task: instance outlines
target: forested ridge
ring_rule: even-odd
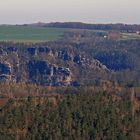
[[[139,25],[90,25],[100,27],[99,29],[86,29],[76,28],[78,26],[83,25],[84,28],[88,24],[68,23],[63,23],[59,25],[68,25],[73,26],[76,24],[75,29],[74,27],[63,30],[63,34],[59,40],[55,40],[46,42],[22,42],[6,41],[0,42],[0,81],[10,81],[30,83],[34,83],[39,85],[52,86],[68,86],[91,85],[96,84],[102,80],[107,80],[114,81],[125,84],[133,84],[135,87],[140,85],[139,73],[140,67],[140,57],[139,50],[140,42]],[[52,30],[60,23],[52,23]],[[126,27],[125,31],[120,30],[116,27]],[[107,30],[103,28],[107,26],[111,27]],[[32,25],[26,25],[27,27],[34,26]],[[24,26],[20,26],[21,30],[25,25]]]
[[[139,96],[135,96],[136,89],[132,88],[126,89],[122,87],[122,89],[118,87],[114,90],[113,88],[109,90],[104,87],[99,86],[95,87],[67,88],[66,87],[60,88],[39,87],[35,85],[26,85],[22,84],[18,85],[8,84],[3,84],[1,91],[0,105],[0,139],[5,140],[21,140],[19,139],[28,140],[48,140],[68,140],[85,140],[102,139],[106,140],[110,139],[123,140],[130,140],[139,138],[140,131],[139,123],[140,125],[140,111]],[[7,85],[7,89],[3,88]],[[9,90],[9,94],[5,93]],[[118,88],[119,92],[115,90]]]
[[[91,24],[79,22],[54,22],[50,23],[41,23],[43,24],[37,23],[33,25],[39,26],[48,27],[66,28],[84,29],[97,30],[117,30],[125,32],[135,32],[140,30],[140,25],[134,24],[136,25],[122,24],[121,23],[115,24]]]

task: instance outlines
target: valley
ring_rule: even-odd
[[[139,35],[140,26],[136,25],[112,24],[95,24],[73,23],[37,23],[26,25],[4,25],[0,26],[0,140],[68,140],[66,139],[87,140],[100,139],[107,140],[111,139],[128,140],[139,140],[140,136],[140,60],[140,33]]]

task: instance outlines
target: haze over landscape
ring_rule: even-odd
[[[104,0],[106,1],[100,0],[23,0],[25,1],[19,0],[1,0],[0,3],[0,18],[1,16],[0,24],[14,24],[31,23],[40,21],[43,22],[54,22],[73,21],[91,23],[119,23],[136,24],[140,24],[140,8],[139,10],[140,1],[138,0]]]

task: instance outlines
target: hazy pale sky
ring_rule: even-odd
[[[50,22],[61,21],[59,22],[68,21],[86,22],[89,23],[127,23],[131,24],[133,23],[140,24],[140,0],[0,0],[0,24],[14,24],[31,23],[40,21],[43,22]]]

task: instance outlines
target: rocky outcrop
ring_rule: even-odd
[[[31,82],[40,83],[42,85],[50,85],[54,86],[61,85],[69,85],[71,81],[71,74],[70,70],[68,68],[60,67],[50,64],[46,61],[34,60],[32,61],[30,60],[27,65],[28,69],[28,78]],[[68,80],[69,78],[70,80]]]
[[[15,43],[17,44],[11,43],[1,43],[0,46],[0,81],[5,80],[5,81],[26,82],[49,86],[66,86],[70,85],[75,86],[79,86],[78,78],[76,78],[80,76],[82,77],[84,75],[79,74],[83,71],[88,72],[87,68],[92,70],[96,72],[98,72],[94,70],[103,71],[108,71],[108,69],[98,61],[94,59],[90,59],[83,54],[83,53],[75,51],[74,49],[70,49],[66,47],[58,47],[62,45],[59,44],[58,46],[50,44],[44,43],[46,44],[29,44]]]

